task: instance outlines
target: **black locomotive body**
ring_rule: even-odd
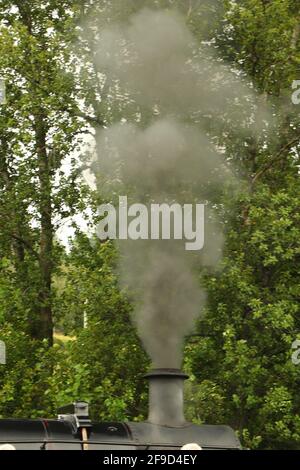
[[[22,450],[171,450],[181,449],[185,445],[192,443],[197,444],[202,450],[232,450],[241,448],[240,443],[232,429],[228,426],[208,425],[197,425],[189,423],[185,420],[183,413],[183,381],[188,376],[175,369],[157,369],[148,374],[149,384],[149,416],[146,422],[120,422],[94,423],[90,421],[87,402],[78,402],[60,409],[58,419],[39,419],[35,420],[17,419],[0,419],[0,447]]]
[[[188,425],[183,428],[171,428],[144,423],[92,423],[87,441],[83,441],[80,430],[74,430],[71,422],[60,420],[27,420],[9,419],[0,421],[0,446],[4,444],[11,444],[17,450],[83,450],[85,445],[87,450],[173,450],[180,449],[184,444],[197,442],[203,450],[239,449],[240,445],[233,431],[228,426]]]

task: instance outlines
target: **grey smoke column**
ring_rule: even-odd
[[[143,9],[136,14],[131,15],[118,24],[107,21],[108,26],[100,31],[97,52],[98,67],[105,77],[106,88],[112,91],[111,106],[117,104],[117,112],[130,110],[126,118],[112,123],[108,128],[97,133],[98,163],[99,187],[108,200],[114,202],[116,195],[130,195],[129,203],[175,203],[184,204],[209,202],[206,212],[204,250],[192,255],[184,250],[184,242],[173,243],[167,240],[119,240],[121,284],[128,287],[135,300],[135,308],[132,316],[144,345],[155,367],[181,367],[184,337],[192,330],[195,320],[202,313],[206,296],[197,276],[200,267],[215,268],[222,254],[223,240],[222,231],[214,215],[219,195],[225,184],[237,182],[226,159],[225,150],[216,138],[221,128],[223,135],[229,122],[243,139],[249,126],[254,135],[261,122],[255,114],[255,94],[238,73],[220,61],[208,47],[197,44],[186,23],[186,19],[174,11]],[[152,395],[158,393],[159,387],[150,386]],[[180,383],[174,379],[173,390]],[[259,112],[263,119],[264,111],[261,107]]]
[[[189,377],[178,369],[154,369],[145,376],[149,381],[149,410],[148,421],[153,424],[172,427],[181,427],[187,424],[184,415],[184,405],[183,386],[184,380]]]

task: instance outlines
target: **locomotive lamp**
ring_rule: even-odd
[[[77,432],[80,438],[82,438],[83,450],[89,450],[88,443],[88,428],[92,427],[91,421],[89,417],[89,412],[88,403],[82,401],[78,401],[60,408],[59,411],[58,419],[69,421],[72,425],[75,433]]]
[[[88,403],[82,401],[78,401],[60,408],[59,409],[58,419],[69,421],[73,426],[75,432],[82,428],[88,428],[92,426],[91,421],[89,417],[89,410]]]

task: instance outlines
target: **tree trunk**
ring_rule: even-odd
[[[39,200],[40,206],[40,252],[39,261],[40,267],[41,285],[39,295],[40,306],[39,319],[37,323],[38,329],[36,333],[37,339],[47,339],[50,347],[53,343],[53,324],[51,299],[52,295],[51,289],[53,265],[52,259],[53,241],[52,209],[51,204],[51,177],[48,157],[46,145],[46,136],[47,132],[45,118],[42,112],[38,112],[35,118],[36,148],[38,160],[38,171],[40,190],[40,196]]]

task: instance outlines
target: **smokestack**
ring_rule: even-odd
[[[173,369],[161,368],[159,369],[154,369],[144,376],[149,380],[149,411],[148,422],[158,425],[172,427],[181,427],[187,424],[184,415],[184,399],[183,388],[184,380],[189,377],[179,369]]]

